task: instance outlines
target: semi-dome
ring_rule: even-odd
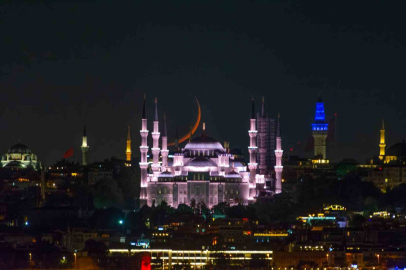
[[[198,157],[190,160],[186,163],[185,164],[184,166],[188,166],[203,167],[217,167],[217,164],[213,161],[208,158],[202,157]]]
[[[386,156],[393,156],[402,157],[406,157],[406,142],[404,139],[403,141],[392,146],[386,151]]]
[[[33,153],[31,151],[27,146],[20,143],[17,144],[12,146],[7,152],[7,154],[17,154],[15,153],[24,154],[29,154]]]
[[[187,143],[184,149],[187,150],[216,150],[225,151],[222,145],[216,140],[203,134],[202,136],[194,139],[191,142]]]

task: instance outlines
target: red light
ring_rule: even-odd
[[[293,148],[290,148],[290,151],[293,151]]]
[[[299,144],[300,144],[300,142],[296,143]]]
[[[248,221],[248,218],[243,218],[243,221]]]
[[[337,116],[337,113],[335,113],[335,116]]]
[[[380,167],[379,170],[382,170],[382,167]]]

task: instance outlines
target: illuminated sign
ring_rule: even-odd
[[[271,237],[287,237],[288,235],[288,233],[254,233],[254,236],[258,236]]]
[[[332,211],[345,211],[346,209],[346,208],[340,205],[332,205],[325,207],[324,210],[329,211],[329,210]]]

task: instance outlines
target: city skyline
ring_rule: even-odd
[[[284,120],[284,147],[296,151],[298,141],[302,146],[311,135],[309,124],[313,121],[315,104],[318,94],[322,90],[326,109],[326,120],[338,113],[337,134],[339,149],[330,156],[338,161],[344,158],[356,158],[360,163],[377,154],[381,119],[385,117],[387,145],[392,145],[402,140],[405,132],[403,104],[405,83],[401,76],[402,64],[405,60],[402,15],[393,3],[348,4],[339,2],[325,3],[318,1],[304,5],[294,3],[265,3],[237,4],[230,9],[224,4],[216,6],[193,4],[183,6],[167,3],[165,8],[146,3],[126,3],[121,6],[105,3],[38,4],[27,9],[25,4],[2,4],[6,9],[3,19],[14,23],[0,25],[5,41],[0,59],[2,99],[0,129],[2,136],[0,147],[2,153],[20,140],[38,154],[40,160],[49,165],[60,159],[67,149],[74,147],[76,158],[80,155],[81,127],[86,122],[91,144],[89,155],[91,162],[122,154],[125,147],[127,126],[139,130],[143,92],[152,100],[156,97],[161,100],[161,112],[167,112],[168,126],[178,126],[181,134],[188,133],[190,116],[183,111],[194,111],[193,99],[196,95],[201,103],[203,119],[212,137],[243,149],[246,143],[245,128],[236,122],[249,116],[248,102],[253,93],[258,103],[264,95],[268,112],[275,118],[279,112]],[[14,20],[21,10],[30,24]],[[391,20],[379,15],[381,11],[392,12]],[[110,12],[112,20],[101,20],[106,12]],[[168,127],[168,137],[174,137],[175,131]],[[239,125],[233,134],[227,132]],[[194,7],[195,12],[184,12]],[[91,12],[95,17],[86,16]]]

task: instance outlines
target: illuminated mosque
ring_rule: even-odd
[[[38,160],[37,155],[32,152],[27,146],[20,143],[12,146],[6,153],[2,155],[1,160],[1,164],[3,168],[18,169],[22,169],[31,168],[35,169],[40,168],[40,163]]]
[[[392,146],[386,151],[385,134],[385,126],[383,118],[382,120],[382,127],[380,131],[379,155],[379,161],[385,163],[385,164],[393,162],[394,163],[402,163],[406,162],[406,141],[404,140]]]
[[[171,207],[176,207],[180,204],[186,204],[190,205],[192,201],[203,202],[210,208],[222,202],[226,202],[232,205],[238,203],[247,204],[262,196],[271,196],[282,192],[282,151],[279,118],[276,134],[276,149],[270,154],[269,150],[270,138],[275,138],[275,134],[268,134],[275,129],[268,126],[269,122],[263,114],[255,116],[254,99],[252,99],[252,113],[249,121],[250,125],[248,132],[250,143],[248,147],[249,155],[249,163],[246,165],[229,152],[228,143],[222,144],[208,135],[203,122],[203,130],[201,136],[191,139],[192,134],[196,131],[199,125],[201,114],[200,106],[197,100],[198,110],[198,119],[189,134],[180,139],[176,138],[174,143],[168,144],[166,121],[165,116],[162,137],[160,132],[158,114],[157,99],[155,99],[155,113],[154,117],[152,135],[153,143],[151,148],[152,156],[152,162],[148,160],[149,147],[147,142],[149,134],[146,110],[146,101],[144,96],[140,145],[141,159],[139,164],[141,169],[141,182],[140,205],[147,205],[151,206],[154,202],[158,204],[165,200]],[[128,135],[126,152],[127,160],[131,159],[131,137],[128,129]],[[183,148],[179,148],[179,143],[190,139]],[[169,154],[168,146],[174,145],[174,153]],[[258,131],[256,126],[262,126],[262,130]],[[268,161],[275,160],[274,164]],[[257,121],[263,123],[258,125]],[[271,154],[275,158],[270,158]]]

